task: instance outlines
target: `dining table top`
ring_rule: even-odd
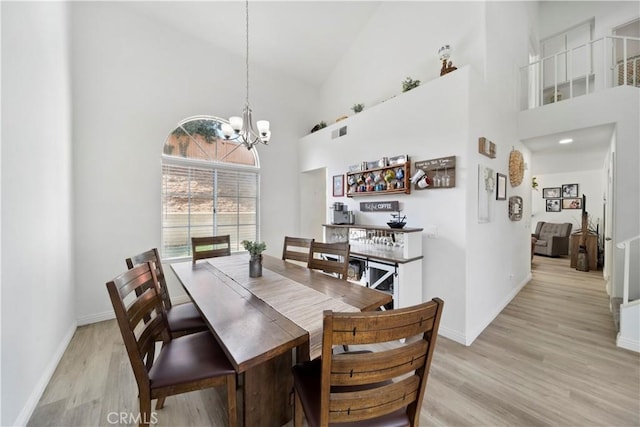
[[[343,311],[370,311],[392,301],[390,294],[336,278],[314,270],[264,254],[262,255],[263,275],[257,278],[249,278],[249,256],[246,252],[227,256],[198,261],[195,265],[190,261],[171,264],[171,268],[200,312],[237,371],[241,373],[270,359],[293,349],[302,349],[301,355],[312,358],[318,355],[322,326],[322,314],[324,310]]]

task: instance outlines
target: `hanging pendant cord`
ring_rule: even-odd
[[[249,11],[248,0],[246,0],[245,6],[246,14],[246,105],[249,106]]]

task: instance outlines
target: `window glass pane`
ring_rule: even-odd
[[[167,138],[163,150],[164,155],[182,158],[188,158],[254,166],[257,165],[255,153],[234,141],[226,141],[221,131],[222,120],[215,118],[197,118],[185,121],[175,128]]]

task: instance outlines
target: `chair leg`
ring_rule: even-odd
[[[237,394],[236,385],[236,373],[231,375],[227,376],[228,414],[229,427],[237,427],[237,409],[236,392]]]
[[[156,410],[159,410],[163,408],[165,402],[166,396],[162,396],[157,399],[156,406]]]
[[[294,391],[295,400],[294,411],[294,427],[303,427],[303,409],[301,401],[297,392]]]
[[[141,392],[139,398],[140,413],[141,419],[140,417],[139,427],[148,427],[151,419],[151,399],[149,394]]]

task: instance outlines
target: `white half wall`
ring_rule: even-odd
[[[1,331],[2,411],[1,426],[25,425],[29,418],[75,330],[75,296],[72,235],[71,96],[69,61],[68,2],[2,2],[2,167],[2,225],[2,262],[1,280],[2,286]]]

